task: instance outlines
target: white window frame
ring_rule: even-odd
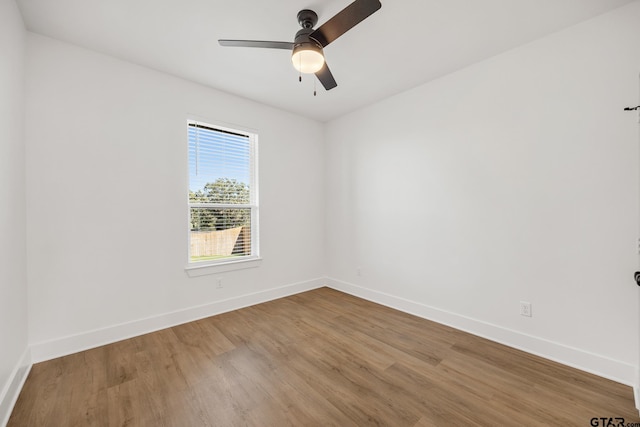
[[[259,207],[258,162],[258,133],[253,130],[242,129],[236,126],[232,127],[205,120],[189,118],[187,122],[186,134],[187,158],[187,182],[189,183],[190,168],[189,161],[189,126],[198,125],[215,130],[241,135],[248,137],[250,145],[250,180],[249,184],[250,194],[250,204],[190,203],[187,187],[187,242],[186,255],[187,261],[185,269],[189,277],[193,277],[248,268],[258,267],[261,263],[259,243]],[[237,258],[232,257],[215,260],[199,261],[193,262],[190,257],[191,243],[191,235],[190,216],[192,207],[227,208],[243,208],[250,209],[251,215],[251,231],[250,236],[251,254]]]

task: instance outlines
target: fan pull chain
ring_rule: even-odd
[[[316,88],[316,79],[312,79],[314,80],[314,93],[313,91],[314,97],[317,95]]]
[[[302,55],[299,55],[299,65],[300,63],[299,70],[299,82],[303,81],[302,80],[302,64],[301,66],[302,59]]]

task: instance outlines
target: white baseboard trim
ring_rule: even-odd
[[[639,402],[636,367],[630,364],[548,340],[443,310],[378,291],[365,288],[349,283],[330,278],[326,278],[326,283],[328,287],[383,305],[470,333],[559,363],[634,387],[636,391],[636,406]]]
[[[636,408],[636,410],[637,408],[640,415],[640,385],[637,384],[634,388],[634,396]]]
[[[0,426],[6,426],[13,409],[32,366],[32,362],[30,349],[27,348],[11,374],[0,395]]]
[[[79,334],[37,343],[31,345],[31,356],[34,364],[40,362],[137,336],[230,311],[265,302],[325,286],[326,282],[324,277],[292,284],[205,304],[134,321],[116,325]]]

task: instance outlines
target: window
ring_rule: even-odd
[[[203,266],[255,259],[258,257],[258,213],[256,141],[257,135],[245,132],[214,126],[199,122],[188,121],[189,162],[189,267]]]

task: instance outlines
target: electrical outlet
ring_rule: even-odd
[[[218,289],[223,288],[222,278],[217,278],[216,286]]]
[[[362,276],[362,272],[361,267],[357,267],[356,270],[356,275],[358,276]]]
[[[522,301],[520,301],[520,315],[527,317],[532,317],[532,310],[531,303]]]

